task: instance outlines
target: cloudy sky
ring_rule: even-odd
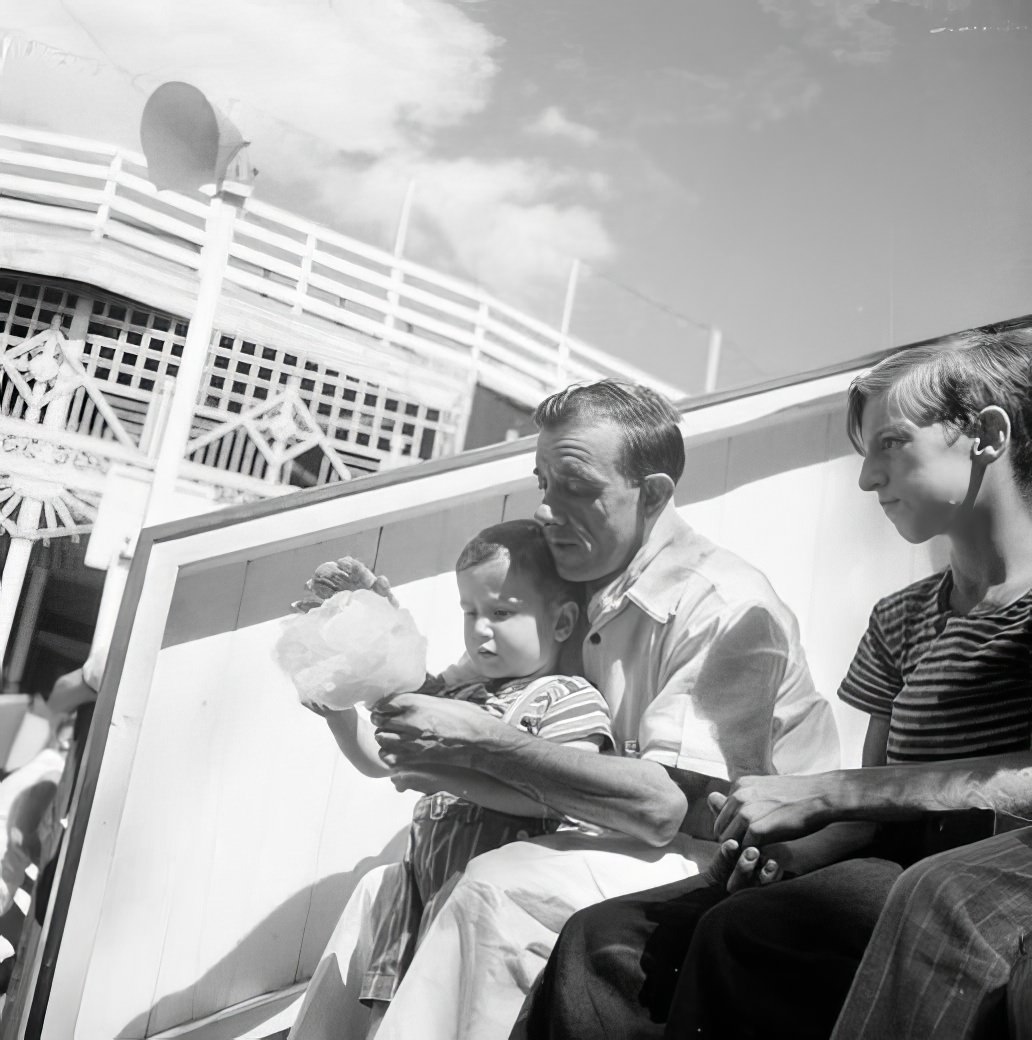
[[[550,323],[559,324],[572,260],[581,262],[573,332],[693,390],[701,387],[707,324],[717,324],[726,336],[722,383],[734,384],[805,369],[974,324],[1032,312],[1032,0],[217,0],[7,0],[0,12],[0,121],[73,133],[139,149],[138,121],[148,95],[163,82],[182,79],[200,88],[235,121],[251,144],[259,198],[380,245],[390,246],[407,185],[416,182],[410,255],[474,281]]]

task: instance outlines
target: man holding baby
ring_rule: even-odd
[[[813,687],[794,618],[757,570],[692,531],[677,514],[672,497],[685,463],[677,410],[649,389],[605,381],[561,391],[539,405],[536,470],[543,501],[536,512],[561,577],[583,584],[585,607],[579,635],[580,661],[565,662],[569,672],[583,675],[601,691],[611,711],[614,753],[594,754],[535,738],[463,703],[421,694],[400,694],[380,703],[372,715],[382,756],[403,787],[407,776],[432,777],[435,768],[475,770],[582,826],[488,852],[471,862],[426,933],[377,1035],[383,1040],[486,1040],[507,1035],[564,922],[579,908],[619,895],[680,880],[706,868],[715,848],[706,796],[745,774],[818,772],[838,765],[838,742],[829,706]],[[335,1016],[316,1013],[320,990],[331,986],[317,971],[292,1037],[344,1035],[315,1025]],[[355,973],[354,951],[336,946],[341,978]]]

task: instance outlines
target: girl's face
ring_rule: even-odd
[[[865,452],[859,480],[860,489],[877,493],[882,508],[904,539],[916,545],[938,534],[948,534],[970,510],[977,486],[974,482],[975,468],[972,463],[976,438],[961,434],[951,441],[953,434],[940,423],[920,427],[903,415],[898,406],[889,402],[885,393],[867,400],[862,416],[861,431]]]
[[[534,677],[549,674],[554,670],[561,643],[566,636],[565,609],[550,605],[528,577],[511,570],[509,560],[503,555],[457,572],[461,608],[464,613],[464,638],[466,650],[482,676],[495,679]]]

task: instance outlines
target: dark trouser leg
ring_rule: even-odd
[[[900,867],[886,860],[864,859],[847,861],[769,887],[745,890],[719,903],[700,920],[681,972],[665,1035],[673,1040],[719,1037],[723,1040],[782,1037],[810,1040],[829,1036],[872,931]]]
[[[662,887],[609,900],[578,912],[565,924],[535,992],[528,1013],[526,1036],[532,1040],[585,1040],[660,1037],[680,967],[697,920],[725,895],[695,878]]]

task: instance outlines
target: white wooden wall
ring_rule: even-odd
[[[461,625],[451,568],[459,547],[478,528],[503,518],[530,515],[537,501],[529,444],[482,453],[484,461],[398,473],[399,483],[333,496],[301,494],[227,527],[201,521],[153,544],[139,601],[124,608],[120,624],[132,634],[120,675],[109,671],[101,697],[115,701],[43,1030],[45,1039],[143,1038],[268,992],[283,989],[309,977],[345,900],[361,873],[398,855],[412,797],[359,775],[342,759],[321,720],[302,709],[270,658],[277,626],[316,563],[350,552],[389,576],[431,639],[431,665],[443,666],[461,650]],[[877,597],[931,570],[929,551],[908,547],[855,482],[860,466],[842,432],[842,391],[849,377],[837,377],[688,413],[688,463],[677,503],[697,528],[759,565],[798,616],[817,684],[831,700]],[[849,762],[857,762],[862,719],[837,705]]]

